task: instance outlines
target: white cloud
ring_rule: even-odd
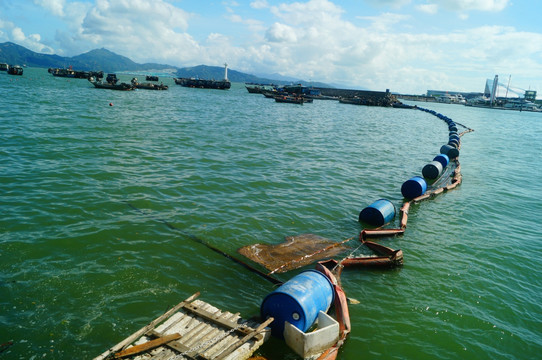
[[[263,9],[269,7],[268,2],[265,0],[255,0],[257,1],[252,1],[249,6],[255,9]]]
[[[436,14],[438,11],[438,5],[436,4],[421,4],[423,5],[418,5],[417,7],[419,11],[429,14]]]
[[[431,0],[430,3],[434,3],[446,8],[454,11],[465,12],[476,10],[479,11],[485,11],[496,12],[504,10],[507,6],[510,0]]]
[[[34,2],[52,13],[53,15],[62,17],[62,16],[66,15],[64,14],[65,0],[34,0]]]

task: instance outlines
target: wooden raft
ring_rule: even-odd
[[[199,296],[198,292],[174,307],[147,325],[94,359],[95,360],[125,359],[142,360],[152,359],[169,360],[177,359],[220,360],[248,359],[270,336],[270,329],[266,327],[273,321],[272,317],[261,324],[251,321],[243,320],[238,313],[225,312],[205,302],[195,299]]]

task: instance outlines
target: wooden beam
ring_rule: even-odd
[[[122,358],[127,357],[141,353],[158,347],[168,343],[174,340],[180,339],[181,335],[178,333],[173,333],[175,334],[166,335],[153,340],[151,340],[142,344],[133,346],[126,349],[122,351],[115,353],[115,358]]]

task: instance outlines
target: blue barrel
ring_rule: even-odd
[[[453,131],[457,132],[458,130],[457,126],[454,124],[452,125],[451,123],[449,126],[449,131]]]
[[[442,164],[438,161],[432,161],[424,166],[422,170],[422,174],[424,178],[430,179],[432,180],[436,179],[441,175],[443,168]]]
[[[443,154],[439,154],[432,160],[440,162],[444,170],[448,164],[449,162],[449,159],[447,155]]]
[[[460,136],[455,132],[450,132],[449,135],[449,139],[455,138],[459,140],[460,138]]]
[[[378,227],[390,222],[395,216],[396,211],[395,207],[392,202],[386,199],[379,199],[367,207],[362,210],[359,215],[359,221],[366,223],[370,225]]]
[[[272,336],[283,339],[285,320],[305,333],[310,328],[317,318],[319,311],[326,312],[333,302],[334,296],[334,287],[328,278],[321,272],[314,270],[307,270],[297,275],[266,296],[263,301],[260,308],[261,316],[264,320],[269,317],[273,317],[274,321],[270,324]]]
[[[401,192],[404,197],[408,199],[412,199],[418,197],[422,195],[426,192],[427,188],[427,184],[424,178],[419,176],[415,176],[408,180],[403,183],[401,188]]]
[[[459,140],[455,139],[450,139],[448,143],[448,145],[450,145],[455,148],[459,148],[459,144],[460,144]]]
[[[450,158],[448,159],[453,159],[459,156],[459,150],[450,145],[446,144],[447,145],[443,145],[440,149],[440,153],[447,155]]]

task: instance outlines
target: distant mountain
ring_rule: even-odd
[[[0,43],[0,62],[11,64],[25,65],[33,67],[58,68],[67,68],[71,66],[73,69],[82,71],[101,70],[105,72],[111,72],[129,70],[136,71],[150,69],[158,69],[160,70],[174,67],[168,65],[154,64],[138,64],[126,57],[114,53],[106,49],[98,49],[73,57],[63,57],[56,55],[52,55],[36,53],[19,45],[10,42]]]
[[[177,77],[182,77],[221,80],[224,78],[224,67],[201,65],[182,68],[177,70]],[[298,80],[267,78],[244,73],[230,69],[228,69],[228,79],[233,82],[257,83],[264,84],[271,84],[282,85],[296,83],[308,84],[306,81]],[[312,86],[323,87],[329,87],[329,85],[321,83],[311,83]]]
[[[26,65],[31,67],[54,68],[67,68],[71,66],[74,70],[87,71],[103,71],[107,73],[120,72],[140,72],[148,70],[160,70],[173,69],[177,70],[177,77],[198,77],[204,79],[211,79],[220,80],[224,78],[224,67],[202,65],[191,67],[179,68],[174,66],[152,63],[138,64],[126,57],[117,54],[104,48],[92,50],[86,53],[72,57],[66,57],[36,53],[24,47],[11,42],[0,43],[0,62],[16,65]],[[294,78],[285,78],[275,74],[270,78],[256,76],[228,69],[228,79],[233,82],[272,83],[279,85],[295,83],[300,83],[317,87],[332,87],[326,84],[292,79]]]

